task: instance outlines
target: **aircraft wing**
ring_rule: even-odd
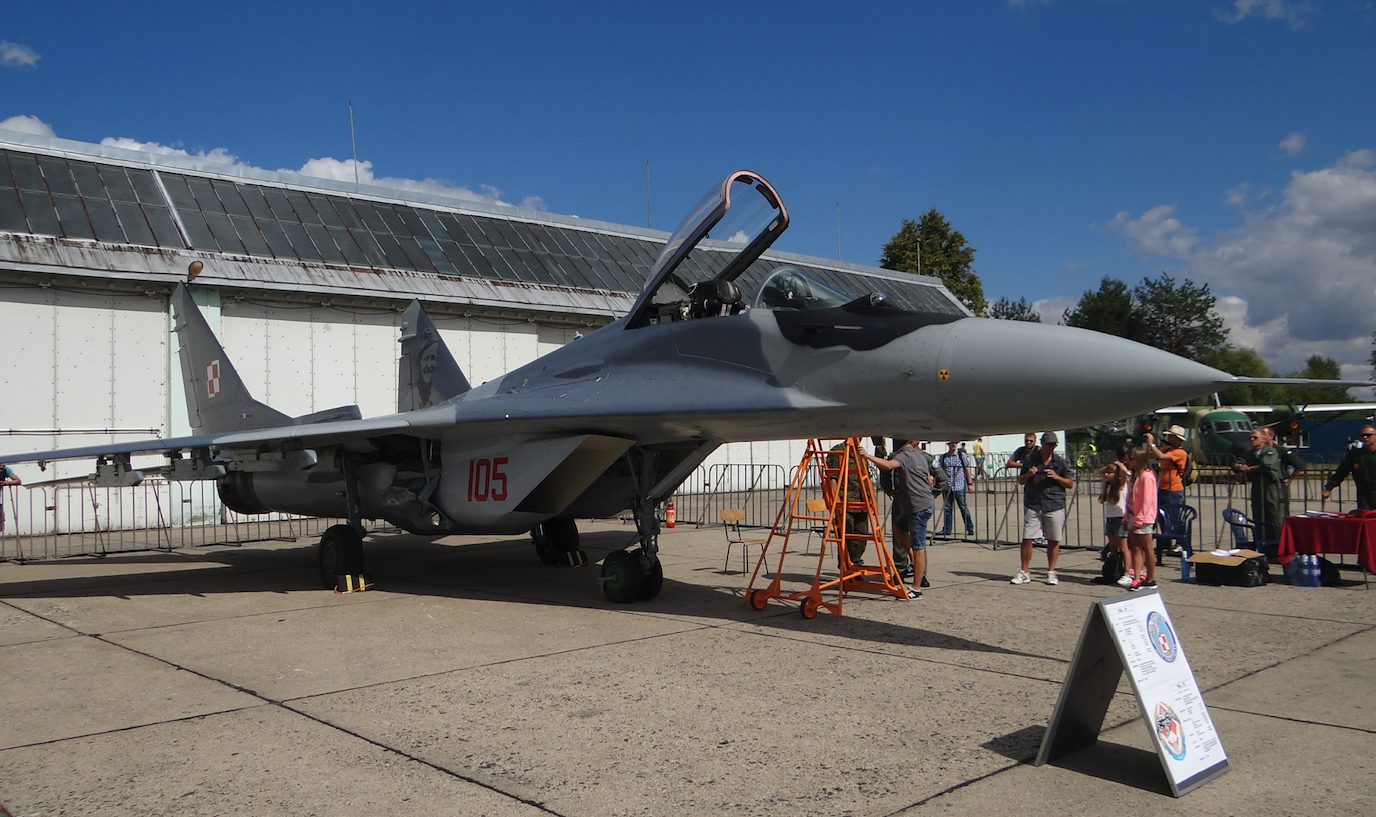
[[[321,423],[302,426],[283,426],[256,430],[118,442],[40,452],[29,452],[13,455],[0,455],[0,463],[38,462],[43,463],[61,460],[141,454],[152,454],[201,448],[222,449],[251,448],[285,443],[289,441],[338,443],[367,438],[389,433],[401,433],[412,425],[404,416],[389,416],[381,418]]]

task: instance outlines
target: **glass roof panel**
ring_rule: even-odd
[[[244,247],[232,225],[229,216],[223,213],[205,212],[203,214],[220,250],[225,253],[244,254]]]
[[[275,220],[266,220],[256,222],[273,256],[277,258],[292,260],[297,260],[298,256],[289,241],[281,224]]]
[[[86,210],[91,222],[97,240],[114,243],[126,243],[126,237],[111,203],[108,199],[91,197],[85,199]]]
[[[28,233],[28,227],[20,201],[18,191],[11,187],[0,187],[0,230],[9,232]]]
[[[489,225],[495,229],[501,240],[494,239],[494,245],[506,249],[528,249],[526,243],[516,232],[511,224],[497,219],[491,219],[485,227]]]
[[[343,222],[326,196],[315,193],[307,193],[306,197],[318,216],[327,227],[344,227]]]
[[[69,162],[69,167],[76,182],[78,190],[81,196],[89,198],[110,198],[107,193],[94,164],[74,160]]]
[[[532,272],[526,268],[524,263],[515,255],[514,251],[506,247],[493,247],[493,249],[512,271],[516,280],[526,283],[534,283],[536,280]]]
[[[216,213],[223,214],[225,209],[215,192],[209,179],[198,177],[186,177],[186,182],[202,212],[206,214]]]
[[[173,174],[160,173],[159,175],[174,207],[179,210],[200,210],[199,206],[191,192],[184,177]]]
[[[472,276],[476,275],[470,264],[457,243],[450,240],[438,241],[438,245],[453,269],[455,274],[465,276]]]
[[[404,235],[395,237],[410,262],[407,268],[432,272],[436,271],[428,256],[415,238],[409,235]]]
[[[589,262],[577,256],[563,255],[558,257],[565,267],[571,267],[579,273],[583,279],[587,280],[592,288],[597,289],[616,291],[623,291],[622,287],[616,281],[614,277],[602,270],[596,268]]]
[[[429,230],[417,215],[413,208],[402,205],[395,205],[394,209],[402,220],[406,228],[408,234],[416,238],[433,238]]]
[[[334,196],[326,197],[344,226],[351,230],[365,229],[361,219],[347,200]]]
[[[394,236],[387,234],[374,233],[374,237],[380,246],[386,258],[385,267],[397,269],[412,269],[411,263]]]
[[[30,229],[35,234],[58,236],[62,235],[61,227],[49,196],[46,191],[42,192],[27,190],[21,190],[20,195]]]
[[[375,235],[366,229],[349,230],[351,236],[364,254],[369,265],[376,268],[386,268],[390,266],[385,254]]]
[[[466,214],[456,214],[456,221],[462,228],[474,245],[480,247],[489,247],[493,245],[493,239],[488,236],[479,220]]]
[[[436,212],[425,209],[417,209],[416,214],[424,224],[431,236],[438,240],[448,240],[452,239],[444,225],[440,221]]]
[[[341,226],[327,228],[336,245],[343,254],[346,262],[351,266],[370,266],[368,259],[346,228]]]
[[[38,161],[49,189],[53,194],[77,195],[77,189],[73,178],[65,160],[59,157],[39,156]]]
[[[400,216],[391,206],[383,203],[374,203],[374,208],[385,224],[391,234],[396,237],[408,236],[409,232],[406,227]]]
[[[473,242],[466,234],[455,218],[453,214],[441,211],[434,214],[444,228],[450,239],[459,243],[466,243],[471,245]]]
[[[213,180],[212,185],[219,200],[225,211],[232,216],[246,217],[250,216],[250,211],[234,183],[220,180]]]
[[[322,261],[323,259],[320,253],[308,236],[303,225],[295,222],[279,222],[292,247],[303,260],[314,261]]]
[[[99,166],[99,173],[110,198],[116,201],[133,202],[137,201],[133,188],[123,168],[107,166]]]
[[[184,248],[186,244],[176,225],[168,208],[152,204],[143,204],[142,210],[152,230],[158,246],[168,248]]]
[[[430,238],[418,238],[417,241],[434,267],[440,273],[452,275],[456,273],[455,268],[445,256],[438,242]]]
[[[121,201],[113,201],[113,206],[129,243],[155,247],[157,243],[140,207],[135,202]]]
[[[492,264],[476,246],[470,246],[456,245],[467,261],[472,273],[478,276],[489,279],[501,279]],[[461,269],[456,262],[456,268]]]
[[[516,281],[520,280],[505,259],[491,246],[480,246],[476,248],[493,270],[495,277],[507,281]]]
[[[48,192],[35,157],[29,154],[10,153],[9,157],[15,185],[18,189],[44,193],[45,197]]]
[[[204,250],[213,252],[218,251],[219,247],[199,210],[178,208],[177,216],[186,232],[187,237],[193,249]]]
[[[258,221],[269,220],[276,220],[260,188],[248,185],[238,185],[238,191],[252,216]]]
[[[284,224],[295,222],[299,223],[298,217],[288,201],[284,191],[278,188],[270,187],[263,187],[261,191],[271,210],[275,219]]]
[[[517,249],[509,251],[514,253],[518,262],[529,277],[537,282],[547,284],[555,284],[567,286],[568,282],[561,278],[557,278],[543,265],[532,251],[524,249]]]
[[[322,224],[323,222],[310,203],[303,192],[295,190],[284,190],[285,196],[302,224]]]
[[[147,205],[167,206],[166,198],[149,170],[128,168],[126,172],[140,203]]]
[[[80,199],[76,196],[60,195],[55,195],[53,199],[61,224],[64,235],[69,238],[78,238],[93,239],[95,236],[85,210]]]
[[[345,264],[345,258],[343,254],[335,244],[327,229],[321,224],[310,223],[304,225],[305,229],[326,263]]]
[[[375,203],[363,199],[351,202],[357,214],[370,232],[378,234],[389,234],[390,232],[382,218],[375,208]]]
[[[251,255],[263,257],[272,257],[273,255],[264,238],[259,228],[252,218],[244,216],[228,216],[243,245],[246,252]]]

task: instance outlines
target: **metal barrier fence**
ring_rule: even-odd
[[[87,483],[3,488],[4,508],[9,520],[0,534],[0,559],[17,561],[94,554],[317,537],[337,520],[274,514],[244,516],[223,507],[213,482],[173,482],[151,477],[133,488],[97,488]],[[774,523],[793,473],[778,465],[720,464],[697,469],[674,495],[678,524],[720,525],[720,510],[744,508],[746,527],[768,528]],[[969,539],[998,548],[1020,544],[1023,514],[1022,489],[1008,468],[982,472],[966,494],[976,534],[966,538],[962,519],[953,519],[952,538]],[[1251,515],[1250,488],[1236,473],[1207,467],[1200,481],[1186,489],[1185,503],[1199,511],[1193,543],[1196,550],[1227,546],[1233,540],[1221,512],[1230,506]],[[1102,483],[1095,468],[1076,469],[1076,487],[1068,493],[1064,547],[1097,549],[1103,545],[1102,508],[1096,500]],[[1320,493],[1334,466],[1311,466],[1290,483],[1290,514],[1318,508],[1342,513],[1355,507],[1355,491],[1350,480],[1343,483],[1324,504]],[[939,543],[945,521],[945,504],[940,496],[929,528]],[[820,486],[810,477],[805,498],[821,498]],[[888,520],[889,499],[879,496],[881,518]]]
[[[787,489],[780,466],[721,465],[699,470],[673,495],[679,524],[718,525],[720,509],[745,508],[745,526],[760,528],[772,527]],[[945,502],[940,495],[929,529],[938,543],[945,538],[977,541],[997,549],[1021,544],[1023,513],[1022,489],[1013,470],[1000,468],[980,474],[965,495],[976,534],[967,538],[958,507],[952,502],[952,535],[942,537],[945,524]],[[1199,481],[1185,489],[1185,503],[1198,511],[1193,544],[1195,550],[1231,547],[1232,535],[1222,516],[1223,509],[1236,508],[1251,517],[1251,486],[1238,474],[1227,469],[1204,469]],[[1067,493],[1066,531],[1062,547],[1098,549],[1104,545],[1102,507],[1097,500],[1103,483],[1095,466],[1075,470],[1075,488]],[[1331,465],[1313,466],[1295,476],[1289,486],[1289,514],[1319,509],[1343,513],[1356,507],[1355,489],[1349,480],[1340,485],[1325,503],[1320,494],[1335,467]],[[878,496],[881,518],[888,520],[889,500],[883,495]],[[805,498],[821,498],[820,487],[810,484]]]
[[[315,537],[340,520],[273,514],[248,516],[232,512],[221,503],[213,481],[181,482],[149,477],[136,487],[98,488],[87,482],[5,488],[4,505],[8,519],[0,536],[0,560],[19,561],[144,550],[169,550],[186,547]]]

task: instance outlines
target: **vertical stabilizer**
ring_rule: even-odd
[[[401,351],[398,368],[398,412],[405,412],[432,406],[468,391],[472,387],[420,303],[417,299],[412,302],[403,314],[401,328]]]
[[[173,294],[172,299],[190,426],[200,434],[255,429],[288,425],[293,422],[291,418],[253,399],[185,286],[179,284]]]

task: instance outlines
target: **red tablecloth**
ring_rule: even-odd
[[[1357,554],[1359,565],[1369,573],[1376,573],[1376,518],[1357,518],[1337,517],[1333,518],[1292,516],[1283,520],[1277,551],[1278,560],[1284,565],[1295,554]]]

